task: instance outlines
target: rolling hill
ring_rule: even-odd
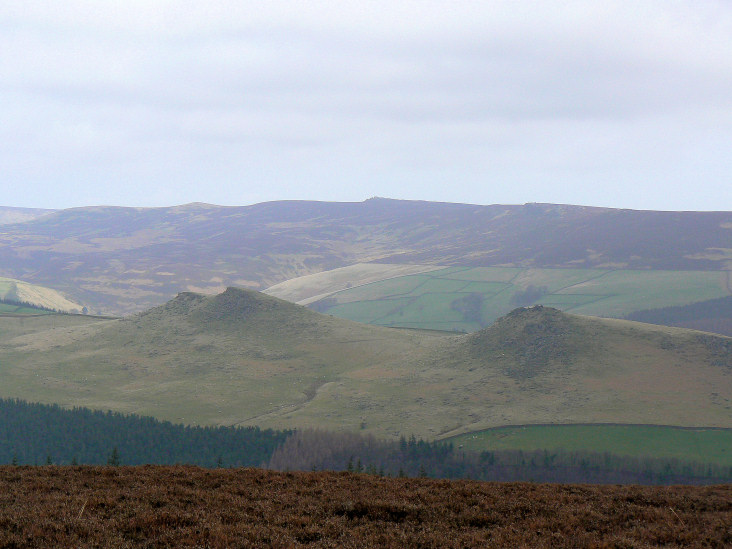
[[[732,427],[732,339],[694,331],[573,315],[547,307],[519,308],[474,334],[455,336],[370,326],[328,316],[258,292],[231,288],[215,296],[184,292],[166,304],[124,319],[104,320],[77,316],[25,319],[22,328],[10,318],[0,318],[2,362],[0,396],[137,413],[178,422],[209,425],[257,425],[261,427],[314,427],[368,432],[394,437],[407,433],[434,439],[501,425],[532,423],[632,423]]]
[[[0,225],[10,224],[28,221],[42,216],[51,213],[56,210],[33,208],[6,207],[0,206]]]
[[[283,201],[236,208],[197,204],[165,208],[86,207],[57,211],[19,223],[3,225],[0,231],[0,275],[56,288],[97,314],[130,314],[163,303],[181,291],[217,293],[232,285],[261,289],[301,276],[364,263],[412,266],[550,268],[559,269],[723,271],[732,267],[732,212],[656,212],[531,203],[523,206],[451,204],[374,198],[360,203],[338,203]],[[680,303],[659,303],[654,308]]]

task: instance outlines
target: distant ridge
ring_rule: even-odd
[[[451,204],[378,198],[356,203],[293,201],[272,202],[240,207],[225,207],[199,203],[166,208],[89,207],[63,210],[21,223],[6,225],[0,235],[0,274],[57,288],[89,305],[92,313],[129,314],[162,303],[183,290],[214,294],[231,285],[259,289],[293,278],[359,263],[577,268],[723,270],[731,267],[732,212],[654,212],[551,204],[491,205]]]
[[[0,225],[25,222],[52,213],[57,210],[33,208],[7,207],[0,206]]]

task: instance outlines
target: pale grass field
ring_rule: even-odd
[[[423,265],[374,264],[359,263],[353,265],[291,279],[269,287],[263,291],[267,294],[299,304],[304,305],[322,299],[340,291],[367,284],[393,278],[441,269],[441,266]]]
[[[68,299],[58,291],[45,287],[32,284],[18,280],[0,277],[0,299],[5,299],[13,301],[29,303],[33,305],[63,312],[68,312],[72,311],[81,312],[83,306],[75,302]]]

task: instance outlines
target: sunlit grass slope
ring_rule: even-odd
[[[590,269],[548,269],[497,267],[446,267],[425,272],[395,276],[385,276],[383,280],[358,282],[356,270],[348,288],[333,282],[331,286],[326,285],[334,276],[324,273],[293,281],[268,290],[285,298],[291,298],[283,289],[297,287],[300,295],[307,295],[308,284],[319,289],[321,299],[306,301],[316,310],[355,321],[378,325],[469,332],[480,329],[518,306],[541,304],[577,314],[611,317],[622,317],[637,310],[687,304],[730,295],[725,272],[701,271],[686,271]]]
[[[68,299],[59,292],[53,289],[28,283],[18,280],[0,277],[0,300],[31,305],[31,306],[65,312],[82,312],[83,306]],[[12,305],[0,307],[0,314],[27,314],[31,312],[22,307],[12,308]]]

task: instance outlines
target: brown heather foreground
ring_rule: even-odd
[[[467,547],[732,547],[732,485],[709,487],[663,487],[560,485],[390,478],[344,473],[284,473],[254,469],[204,469],[186,466],[98,467],[22,467],[0,466],[0,548],[41,547],[409,547],[434,548]]]

